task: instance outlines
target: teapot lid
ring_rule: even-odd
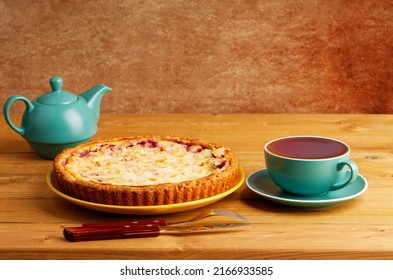
[[[55,76],[50,79],[50,83],[52,90],[52,92],[45,93],[45,94],[37,98],[37,102],[48,105],[55,105],[68,104],[74,102],[78,100],[77,96],[69,92],[62,90],[63,79],[61,77]]]

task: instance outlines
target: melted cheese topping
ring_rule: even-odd
[[[67,160],[64,167],[71,174],[76,178],[88,181],[118,185],[139,186],[166,183],[179,183],[184,181],[202,178],[211,174],[220,172],[227,168],[227,163],[224,157],[225,148],[210,149],[199,146],[191,146],[180,143],[170,141],[166,141],[144,140],[146,141],[134,141],[109,144],[102,144],[92,148],[83,150],[75,151]]]

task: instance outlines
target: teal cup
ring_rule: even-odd
[[[350,147],[346,144],[335,139],[318,136],[292,136],[273,140],[267,143],[264,148],[265,161],[268,174],[275,184],[285,191],[297,196],[319,196],[324,195],[330,191],[337,190],[349,186],[358,177],[358,167],[354,162],[350,160]]]

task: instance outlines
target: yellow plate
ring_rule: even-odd
[[[80,206],[90,209],[103,212],[119,214],[138,215],[149,215],[166,214],[173,213],[190,210],[208,205],[222,199],[235,191],[242,186],[245,180],[245,176],[244,171],[240,168],[238,176],[238,181],[234,187],[223,193],[210,197],[203,199],[188,202],[173,204],[164,205],[148,206],[123,206],[103,204],[95,203],[77,199],[67,195],[56,189],[51,179],[51,172],[47,173],[46,180],[48,186],[55,194],[68,201]]]

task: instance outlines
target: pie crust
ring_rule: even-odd
[[[91,141],[63,151],[54,159],[54,168],[52,179],[56,181],[57,188],[64,193],[72,197],[86,201],[103,204],[126,206],[143,206],[162,205],[187,202],[201,199],[220,194],[230,189],[237,183],[239,170],[239,161],[236,155],[229,149],[213,143],[209,143],[194,139],[165,136],[149,136],[147,137],[130,137],[105,139],[97,141]]]

